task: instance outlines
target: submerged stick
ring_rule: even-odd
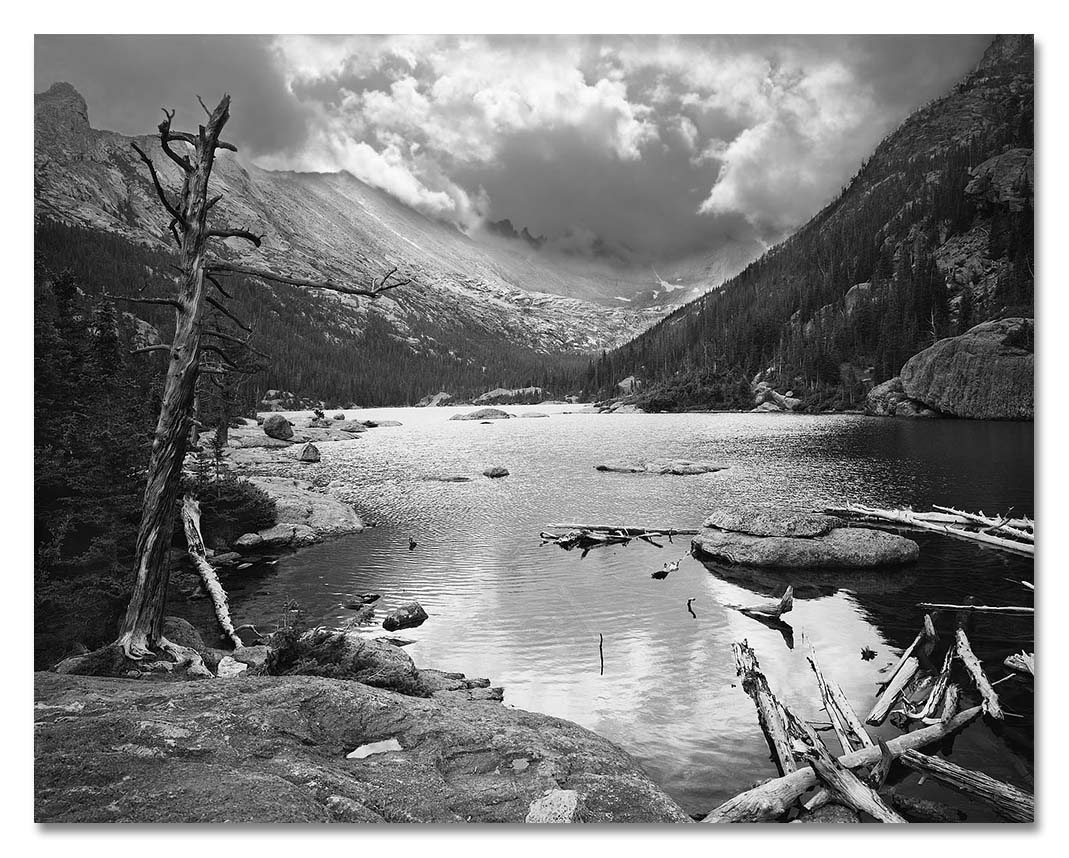
[[[600,675],[604,675],[604,664],[603,641],[603,634],[599,632],[599,647],[600,669]]]
[[[957,611],[966,612],[1000,614],[1012,616],[1034,616],[1034,608],[1023,606],[1000,606],[966,605],[943,603],[932,603],[925,602],[918,603],[918,607],[927,610]]]

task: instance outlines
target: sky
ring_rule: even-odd
[[[730,241],[776,242],[798,227],[835,196],[877,144],[914,109],[941,95],[977,64],[990,36],[116,36],[38,36],[35,40],[35,92],[66,80],[86,97],[92,126],[128,134],[152,133],[164,106],[177,108],[176,127],[195,123],[201,114],[195,95],[212,104],[225,90],[233,96],[228,136],[246,158],[265,169],[346,170],[426,214],[477,236],[486,220],[504,220],[548,239],[547,247],[582,255],[611,254],[641,264],[712,251]]]

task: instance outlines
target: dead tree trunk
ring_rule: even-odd
[[[209,213],[222,196],[209,199],[209,183],[217,149],[237,150],[219,137],[229,118],[230,97],[225,94],[196,134],[171,130],[172,111],[165,111],[166,118],[159,126],[161,151],[179,166],[183,179],[181,191],[175,201],[163,187],[152,160],[135,142],[133,146],[147,167],[159,200],[171,219],[169,229],[180,251],[176,297],[133,300],[174,306],[176,313],[174,341],[170,344],[160,412],[151,453],[135,553],[135,584],[118,642],[127,658],[139,660],[151,657],[155,649],[173,654],[178,650],[161,635],[169,576],[167,553],[171,540],[179,482],[190,435],[192,411],[202,349],[221,351],[217,346],[202,343],[202,337],[211,336],[224,340],[236,339],[223,331],[204,328],[207,280],[225,295],[212,274],[238,273],[293,285],[371,297],[411,280],[390,281],[397,269],[390,271],[380,283],[365,287],[279,275],[249,267],[208,263],[208,243],[210,239],[240,238],[260,247],[262,237],[246,230],[208,226]],[[189,154],[181,154],[171,147],[178,142],[192,148]]]
[[[244,644],[238,636],[231,620],[227,597],[215,571],[207,559],[205,548],[200,528],[200,506],[196,499],[187,493],[182,501],[182,517],[189,555],[211,599],[217,620],[223,632],[235,647],[240,647]]]

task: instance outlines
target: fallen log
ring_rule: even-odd
[[[919,512],[911,510],[912,514],[919,519],[938,524],[951,524],[974,527],[979,526],[971,521],[968,517],[968,513],[955,514],[947,512]],[[1034,531],[1034,521],[1027,518],[1008,518],[1003,519],[1008,526],[1021,530]],[[937,510],[947,510],[952,508],[933,506]],[[980,516],[986,518],[981,511]]]
[[[997,694],[991,685],[985,673],[979,660],[974,653],[963,629],[959,626],[956,632],[956,648],[958,656],[975,683],[983,700],[983,707],[986,714],[996,719],[1003,719],[1003,714]]]
[[[1023,606],[1000,606],[968,605],[922,602],[917,605],[922,609],[928,611],[954,611],[999,614],[1010,616],[1034,616],[1034,608]]]
[[[547,526],[552,529],[577,530],[591,532],[601,532],[625,535],[635,537],[642,535],[659,536],[688,535],[696,535],[701,531],[694,529],[630,526],[604,525],[575,524],[552,524]]]
[[[934,646],[936,635],[930,616],[926,615],[922,629],[908,649],[904,652],[884,687],[879,694],[871,710],[866,719],[866,723],[877,726],[883,723],[895,701],[915,675],[920,665],[918,653],[929,654]]]
[[[781,706],[772,693],[754,652],[745,640],[741,643],[733,643],[732,648],[737,674],[741,677],[743,690],[751,697],[757,710],[759,722],[767,739],[780,772],[784,774],[796,771],[798,767],[794,754],[788,726]]]
[[[181,512],[188,553],[211,599],[216,618],[224,633],[236,648],[244,645],[237,634],[230,617],[227,596],[215,572],[208,560],[200,528],[200,509],[198,501],[189,493],[183,497]]]
[[[1023,652],[1010,655],[1003,662],[1006,667],[1020,673],[1027,673],[1034,676],[1034,653]]]
[[[902,524],[908,526],[986,545],[1030,557],[1034,557],[1034,544],[1007,539],[980,532],[975,532],[953,527],[947,524],[937,524],[918,517],[914,512],[907,510],[886,510],[850,504],[845,507],[830,507],[823,510],[828,514],[849,518],[858,518]]]
[[[824,750],[824,754],[816,753],[809,758],[809,764],[836,799],[858,811],[866,813],[883,823],[906,823],[906,820],[888,806],[871,787],[863,783],[856,775],[833,758]]]
[[[908,719],[924,721],[931,724],[937,710],[940,711],[949,688],[952,663],[957,654],[956,647],[952,645],[946,653],[941,671],[935,682],[931,691],[918,708],[912,708],[909,704],[904,702],[904,712]]]
[[[969,513],[952,508],[933,505],[934,509],[948,513],[966,521],[982,527],[987,531],[1000,530],[1009,535],[1027,542],[1034,542],[1034,533],[1026,530],[1011,523],[1011,519],[1007,518],[997,520],[984,516],[982,512],[978,514]]]
[[[1033,795],[982,773],[969,770],[947,760],[923,754],[913,750],[908,750],[899,755],[901,762],[913,770],[934,778],[969,797],[985,803],[1006,819],[1016,822],[1033,822],[1035,813]]]
[[[818,776],[807,766],[746,791],[724,802],[700,820],[705,823],[727,823],[760,822],[780,816],[788,810],[797,799],[818,783]],[[964,711],[948,721],[901,735],[886,743],[888,751],[896,757],[905,751],[925,747],[958,731],[981,714],[982,708],[978,706]],[[839,757],[838,762],[849,769],[875,764],[882,756],[881,747],[864,748]]]
[[[842,747],[843,752],[847,753],[854,749],[854,745],[861,747],[871,746],[873,742],[849,702],[841,688],[836,682],[825,677],[818,664],[815,649],[807,639],[809,651],[808,661],[815,675],[823,704]]]
[[[760,605],[750,606],[724,605],[756,619],[763,618],[770,618],[777,619],[793,609],[793,586],[788,585],[783,595],[778,602],[765,603]]]

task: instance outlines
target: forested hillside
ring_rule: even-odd
[[[574,377],[588,359],[577,355],[541,355],[500,337],[465,338],[465,330],[436,327],[427,331],[441,347],[433,352],[416,350],[396,336],[396,330],[374,314],[367,314],[365,327],[354,332],[348,318],[338,314],[334,302],[312,299],[297,290],[272,290],[253,280],[234,276],[227,287],[235,297],[233,305],[243,320],[255,331],[251,344],[269,355],[269,367],[249,380],[240,391],[244,409],[252,407],[268,388],[278,388],[339,405],[355,403],[363,406],[414,403],[426,394],[446,390],[468,399],[490,388],[539,386],[555,392]],[[69,271],[78,285],[90,295],[166,295],[173,291],[170,254],[132,242],[115,234],[42,220],[35,229],[35,252],[42,265],[55,272]],[[137,315],[157,327],[165,341],[174,323],[170,308],[118,303],[118,310],[135,310]],[[144,355],[142,362],[162,362],[160,355]],[[411,331],[414,338],[423,333],[417,328]]]
[[[998,37],[976,69],[946,96],[917,111],[883,142],[838,197],[794,235],[765,254],[719,290],[688,304],[630,343],[589,364],[582,383],[589,396],[613,396],[620,380],[634,375],[645,388],[639,399],[651,410],[750,407],[756,376],[801,398],[809,410],[856,407],[873,384],[896,375],[906,360],[938,339],[957,334],[986,319],[1033,315],[1033,53],[1031,37]]]

